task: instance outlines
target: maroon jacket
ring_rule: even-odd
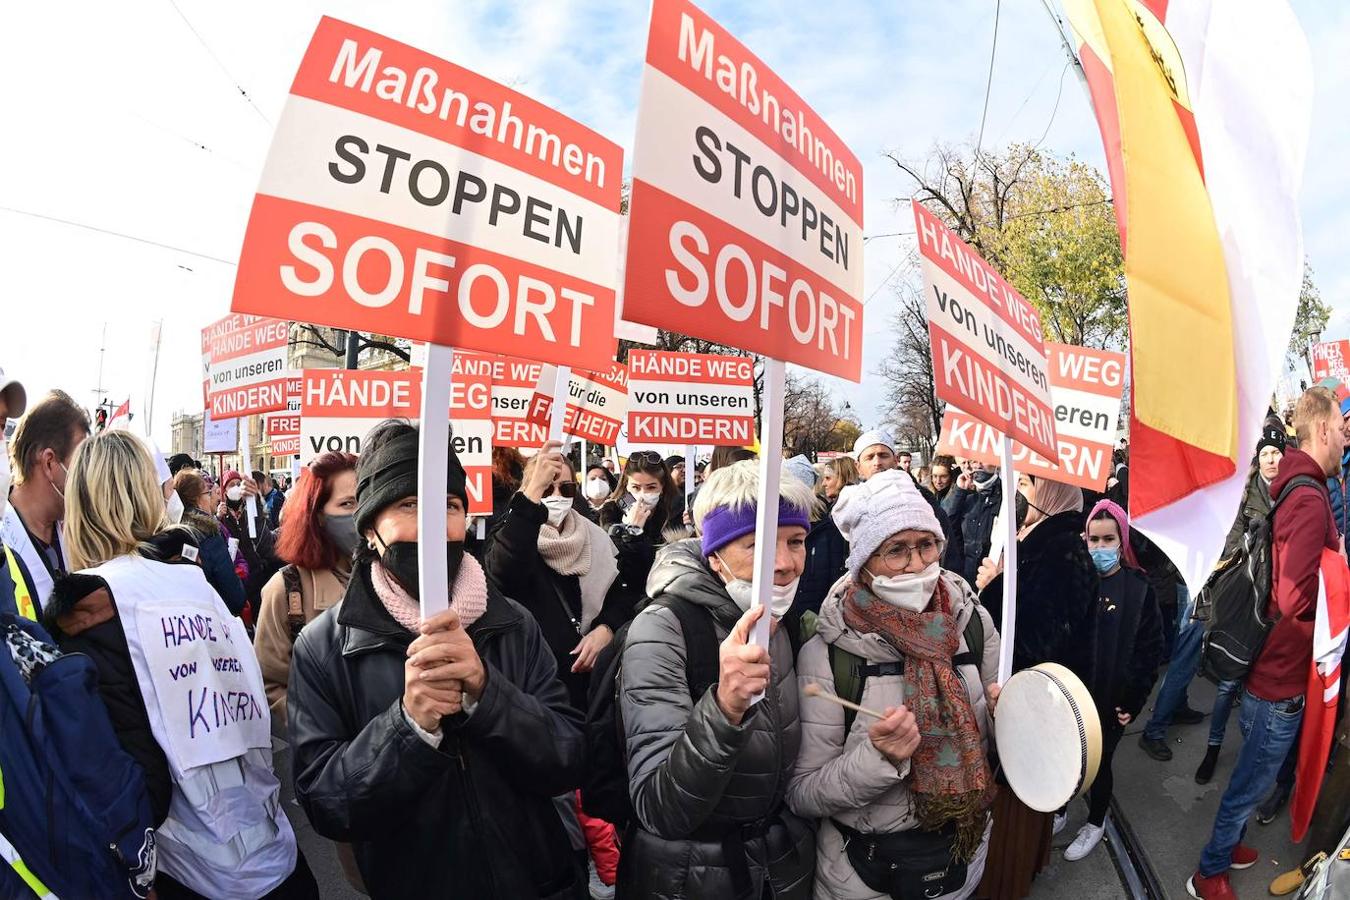
[[[1296,487],[1276,512],[1273,529],[1272,592],[1266,615],[1277,619],[1260,654],[1249,672],[1246,689],[1261,699],[1276,701],[1298,696],[1305,693],[1311,659],[1321,553],[1323,548],[1338,549],[1339,539],[1326,489]],[[1278,497],[1285,484],[1298,475],[1308,475],[1324,483],[1326,478],[1321,466],[1303,451],[1287,449],[1271,487],[1272,497]]]

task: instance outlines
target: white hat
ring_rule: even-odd
[[[0,369],[0,397],[4,400],[6,407],[6,416],[16,419],[22,416],[26,410],[26,392],[23,386],[19,381],[6,377],[2,369]]]
[[[895,448],[895,442],[887,431],[879,429],[874,429],[861,434],[855,442],[853,448],[853,455],[856,459],[868,448],[875,445],[882,445],[894,452]]]
[[[783,471],[792,475],[809,487],[814,488],[818,479],[818,476],[808,457],[803,454],[799,454],[783,462]]]
[[[856,581],[865,561],[891,536],[905,530],[928,531],[941,541],[946,537],[931,506],[919,491],[912,477],[902,470],[887,470],[874,475],[865,482],[844,487],[831,513],[841,535],[851,544],[846,566],[850,575]]]

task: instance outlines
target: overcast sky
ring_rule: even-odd
[[[640,0],[513,0],[205,2],[151,0],[145,3],[10,3],[0,14],[0,97],[0,206],[140,237],[161,247],[0,209],[0,279],[5,317],[0,333],[0,368],[24,381],[31,397],[58,386],[93,405],[105,326],[102,388],[143,416],[151,372],[151,327],[164,320],[153,430],[166,448],[171,413],[200,408],[199,329],[228,311],[236,259],[269,141],[296,68],[320,15],[328,14],[390,36],[485,74],[554,106],[631,150],[649,6]],[[992,0],[900,3],[706,0],[701,5],[768,63],[830,123],[864,163],[867,236],[913,230],[908,207],[892,202],[909,190],[885,151],[920,157],[932,143],[972,141],[979,127],[994,19]],[[1343,159],[1350,142],[1350,3],[1293,0],[1312,45],[1318,92],[1303,200],[1306,245],[1324,298],[1336,308],[1328,337],[1350,337],[1350,194]],[[1085,159],[1104,170],[1100,139],[1082,86],[1066,68],[1058,33],[1038,0],[1011,0],[1003,4],[984,146],[1041,139],[1048,150]],[[889,348],[897,267],[909,238],[877,237],[866,244],[864,371],[871,374]],[[868,426],[876,420],[882,392],[866,374],[861,386],[830,379]]]

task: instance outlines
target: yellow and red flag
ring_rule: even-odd
[[[1122,236],[1129,301],[1131,368],[1131,512],[1138,525],[1159,543],[1194,586],[1203,581],[1218,554],[1242,493],[1247,467],[1295,315],[1302,267],[1302,243],[1297,201],[1311,117],[1311,65],[1307,44],[1286,0],[1065,0],[1102,134]]]

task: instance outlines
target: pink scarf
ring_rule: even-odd
[[[487,604],[487,586],[484,572],[476,559],[466,553],[463,558],[452,589],[450,606],[459,614],[462,627],[467,629],[484,614]],[[390,615],[403,627],[413,633],[417,633],[421,624],[420,605],[392,576],[377,559],[371,564],[371,579],[375,592]]]

